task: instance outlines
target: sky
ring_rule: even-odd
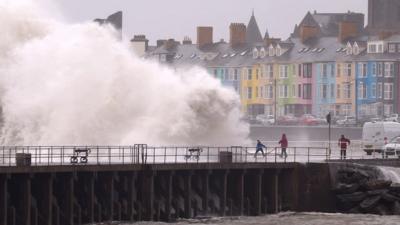
[[[154,44],[157,39],[162,39],[173,38],[180,41],[183,40],[184,36],[189,36],[195,43],[196,39],[196,26],[214,26],[214,41],[218,41],[222,39],[229,41],[229,24],[233,22],[245,23],[247,25],[253,9],[263,36],[267,28],[270,36],[286,39],[293,30],[295,24],[299,23],[308,11],[340,13],[349,11],[365,13],[367,19],[368,4],[368,0],[52,0],[67,22],[74,23],[90,21],[96,18],[105,18],[109,15],[117,11],[122,10],[124,14],[123,32],[126,38],[132,38],[134,34],[144,34],[150,40],[150,44]]]

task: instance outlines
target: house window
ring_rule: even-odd
[[[256,59],[258,58],[259,54],[258,55],[258,51],[255,47],[253,50],[253,58]]]
[[[273,78],[273,65],[267,65],[266,68],[267,68],[267,72],[266,72],[269,77],[269,78]]]
[[[292,97],[296,97],[296,85],[292,85]]]
[[[372,65],[372,76],[374,76],[375,77],[377,73],[377,65],[378,64],[374,63]]]
[[[376,98],[376,90],[377,92],[376,87],[376,83],[372,83],[371,86],[371,96],[372,98]]]
[[[274,94],[273,90],[274,92],[274,87],[271,85],[269,88],[269,95],[271,99],[274,98]]]
[[[303,84],[303,99],[311,99],[312,97],[312,84]]]
[[[271,45],[269,48],[269,56],[274,56],[274,49]]]
[[[340,77],[341,76],[342,68],[341,64],[337,64],[337,77]]]
[[[330,86],[330,96],[332,99],[335,98],[335,86],[336,85],[332,84]]]
[[[394,75],[394,63],[385,63],[385,77],[393,77]]]
[[[392,100],[393,98],[393,84],[391,83],[385,83],[384,86],[384,99],[387,100]]]
[[[330,73],[331,77],[334,77],[335,75],[335,68],[333,64],[331,64],[330,67]]]
[[[340,99],[341,97],[341,88],[340,84],[337,84],[336,97],[336,98]]]
[[[367,91],[366,84],[364,82],[360,82],[358,88],[358,99],[366,99],[367,97]]]
[[[286,85],[280,85],[279,88],[279,97],[282,98],[287,98],[288,96],[288,86]]]
[[[279,69],[280,77],[281,78],[287,78],[288,76],[288,66],[286,65],[280,65],[280,71]]]
[[[379,44],[378,47],[378,53],[383,53],[383,44]]]
[[[301,89],[301,84],[298,84],[298,97],[301,98],[301,92],[302,94]]]
[[[224,79],[227,80],[229,80],[229,70],[227,69],[225,69],[224,75]]]
[[[321,88],[322,94],[321,92],[322,99],[327,99],[327,88],[328,88],[326,84],[323,84]]]
[[[238,70],[236,69],[234,69],[234,80],[237,81],[238,79]]]
[[[393,113],[393,105],[391,104],[384,104],[384,115],[389,115]]]
[[[324,79],[325,77],[326,79],[327,75],[328,67],[327,69],[328,65],[326,64],[322,64],[322,75]]]
[[[360,76],[364,78],[367,77],[367,64],[365,63],[360,63],[360,65],[359,63],[360,67],[361,72],[360,70]]]
[[[311,78],[312,76],[312,64],[310,63],[306,63],[308,64],[303,64],[303,77],[306,78]]]
[[[395,53],[396,51],[396,44],[391,44],[387,45],[389,46],[389,53]]]
[[[347,84],[345,84],[344,87],[344,97],[348,99],[352,98],[351,97],[351,84],[349,83]]]
[[[276,55],[279,56],[281,55],[281,49],[282,48],[278,47],[276,49]]]
[[[382,97],[382,83],[381,82],[377,84],[377,98],[381,99]]]
[[[252,80],[252,69],[248,69],[248,75],[247,73],[248,77],[247,75],[248,79],[248,80]]]
[[[350,63],[346,63],[345,66],[344,71],[344,75],[351,76],[352,74],[352,64]]]
[[[259,89],[257,85],[255,88],[255,98],[258,98],[259,96]]]
[[[298,76],[301,77],[302,76],[302,72],[301,74],[302,70],[301,64],[298,64]]]
[[[256,80],[260,79],[259,78],[259,69],[256,69]]]
[[[377,52],[376,48],[376,44],[369,44],[368,47],[368,53],[376,53]]]
[[[251,99],[252,97],[252,87],[248,87],[247,90],[247,99]]]
[[[383,75],[383,67],[382,63],[377,63],[377,75],[378,77],[382,77]]]
[[[400,43],[398,44],[397,45],[397,52],[400,52]],[[400,12],[400,11],[399,10],[399,12]]]

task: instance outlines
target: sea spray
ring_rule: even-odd
[[[240,104],[238,95],[234,91],[222,87],[219,81],[213,78],[200,68],[174,70],[161,65],[138,58],[131,53],[128,47],[116,39],[111,27],[103,27],[91,22],[80,24],[66,24],[42,17],[32,9],[28,13],[24,13],[25,8],[0,3],[0,24],[6,35],[0,35],[0,95],[3,119],[1,138],[2,145],[40,145],[87,144],[96,145],[145,143],[154,145],[244,145],[248,143],[247,139],[249,131],[248,125],[240,121]]]

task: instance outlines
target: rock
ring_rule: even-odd
[[[367,194],[363,192],[355,192],[351,194],[345,194],[337,195],[337,196],[341,201],[346,202],[360,202],[364,200],[367,196]]]
[[[387,200],[385,201],[391,202],[400,201],[400,198],[396,197],[398,196],[393,195],[388,192],[385,192],[381,194],[382,199]]]
[[[400,203],[399,201],[395,201],[397,202],[394,202],[392,209],[394,215],[400,215]]]
[[[400,193],[400,184],[396,183],[392,183],[390,187],[388,188],[392,191],[395,192]]]
[[[379,204],[376,208],[375,206],[374,212],[379,215],[390,215],[391,213],[389,209],[384,205],[383,204]]]
[[[358,184],[349,184],[339,183],[333,190],[333,192],[340,194],[349,194],[355,192],[359,189],[360,185]]]
[[[371,211],[379,202],[381,198],[380,194],[375,196],[367,198],[363,201],[360,204],[360,208],[364,211]]]
[[[386,189],[379,189],[377,190],[367,191],[367,193],[366,191],[367,195],[372,196],[378,195],[382,195],[384,193],[389,191]]]
[[[363,187],[367,190],[373,190],[384,189],[388,189],[390,186],[392,182],[391,181],[379,180],[372,180],[363,184]]]

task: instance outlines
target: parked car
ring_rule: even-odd
[[[357,125],[356,120],[354,116],[345,116],[344,119],[341,119],[336,121],[337,125],[344,126],[355,126]]]
[[[258,124],[259,122],[256,118],[255,116],[248,115],[243,117],[242,116],[242,121],[246,122],[252,125],[254,124]]]
[[[256,118],[258,122],[264,125],[271,125],[275,124],[275,120],[273,115],[269,115],[261,114],[263,115],[258,115]]]
[[[282,125],[297,125],[298,123],[298,118],[297,118],[293,115],[289,114],[287,115],[281,116],[276,120],[277,124]]]
[[[320,119],[310,114],[306,114],[302,115],[299,119],[299,124],[310,126],[315,125],[317,125],[321,124],[321,123]]]
[[[384,146],[382,150],[382,157],[384,158],[388,158],[388,156],[393,156],[393,155],[398,157],[399,159],[400,157],[400,136],[398,136],[394,138],[387,144],[385,145]]]
[[[400,123],[394,122],[387,122],[380,121],[382,122],[368,122],[364,124],[362,132],[362,139],[363,149],[369,156],[374,152],[381,153],[384,148],[385,144],[387,144],[387,141],[391,140],[399,136],[400,132]]]
[[[399,122],[399,115],[397,114],[392,114],[384,119],[386,120],[384,121]]]

